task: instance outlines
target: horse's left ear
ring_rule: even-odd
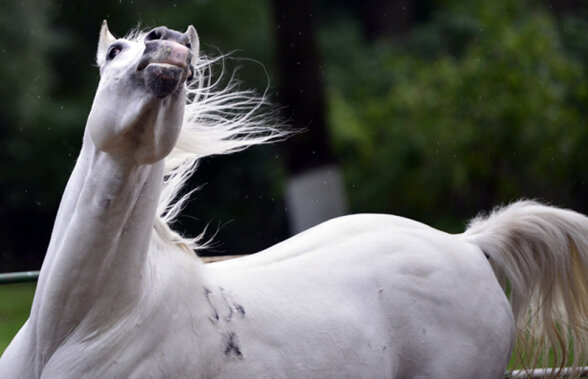
[[[190,40],[191,48],[193,56],[192,61],[193,66],[196,62],[199,52],[199,38],[197,33],[195,29],[191,24],[187,29],[186,33],[188,36]]]
[[[104,19],[101,29],[99,37],[98,47],[96,57],[96,62],[100,68],[104,64],[106,57],[106,55],[108,48],[116,39],[109,31],[106,19],[105,21]]]

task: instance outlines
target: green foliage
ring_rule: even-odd
[[[585,104],[588,100],[586,73],[579,59],[564,48],[562,37],[552,16],[516,1],[498,2],[480,1],[447,8],[430,23],[414,31],[403,45],[395,48],[385,41],[373,46],[365,46],[346,22],[345,29],[334,27],[322,37],[326,47],[332,135],[343,164],[353,209],[411,214],[427,221],[439,221],[440,215],[449,213],[459,217],[496,204],[522,197],[538,197],[577,206],[582,200],[576,189],[588,176],[588,170],[577,163],[586,161],[585,144],[587,136]],[[343,36],[336,46],[331,43],[335,35]],[[431,39],[438,43],[434,49],[429,47]]]
[[[21,284],[0,285],[0,304],[3,304],[0,308],[0,355],[1,355],[17,332],[27,319],[29,315],[32,301],[36,285],[35,283],[25,283]]]

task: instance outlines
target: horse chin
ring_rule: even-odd
[[[153,96],[160,99],[164,98],[175,92],[183,83],[186,79],[185,69],[179,66],[168,64],[149,64],[144,71],[144,78],[146,86]]]

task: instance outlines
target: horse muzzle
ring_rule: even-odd
[[[194,76],[193,69],[191,65],[192,57],[192,53],[189,48],[173,40],[157,40],[145,42],[145,49],[142,57],[137,67],[137,72],[144,75],[144,79],[147,86],[157,98],[162,98],[168,96],[187,80],[191,80]]]

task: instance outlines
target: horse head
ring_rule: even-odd
[[[193,78],[196,61],[198,56],[199,40],[195,30],[191,25],[184,34],[164,27],[158,27],[146,33],[137,33],[132,37],[116,39],[109,31],[105,20],[100,33],[97,54],[97,63],[100,69],[100,81],[88,119],[87,126],[91,140],[97,149],[139,164],[150,164],[161,160],[167,156],[176,144],[182,124],[185,100],[185,84]]]

